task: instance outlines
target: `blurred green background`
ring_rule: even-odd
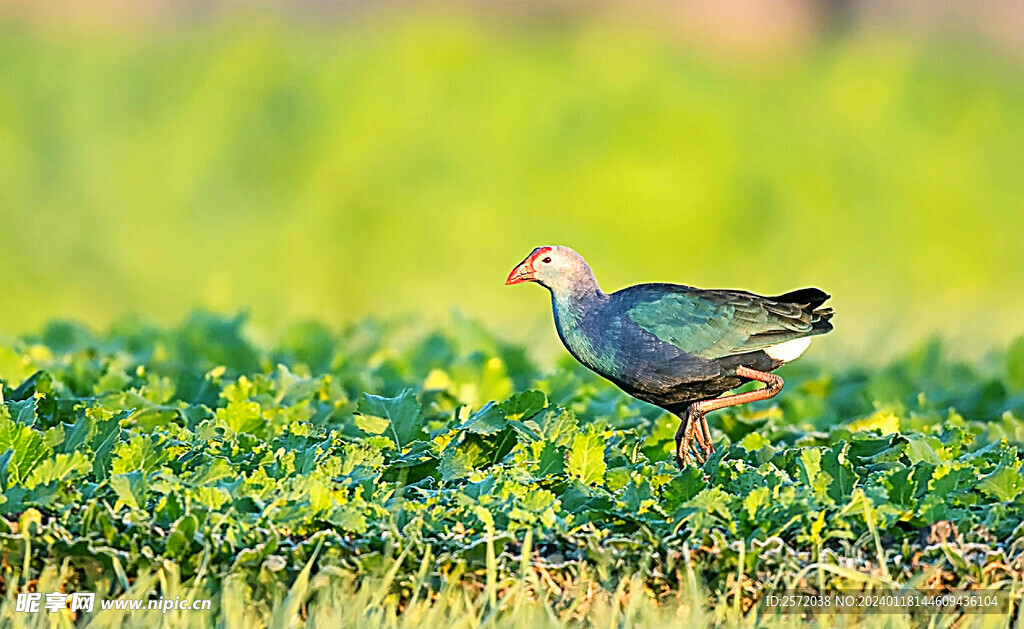
[[[833,293],[837,330],[820,355],[883,356],[937,333],[968,352],[983,353],[1024,331],[1024,55],[985,33],[926,27],[884,16],[830,15],[820,3],[792,2],[779,12],[758,2],[697,5],[631,4],[348,5],[338,10],[211,3],[135,7],[123,2],[45,11],[31,3],[3,3],[0,14],[0,331],[11,335],[39,328],[50,317],[69,317],[102,327],[130,312],[168,323],[196,307],[250,311],[255,324],[271,332],[290,321],[311,316],[337,326],[365,317],[415,315],[430,323],[458,309],[543,355],[557,347],[546,295],[537,287],[504,287],[506,273],[536,245],[569,244],[588,258],[605,290],[655,280],[774,293],[813,284]]]

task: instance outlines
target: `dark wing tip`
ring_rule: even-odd
[[[829,294],[818,288],[809,287],[793,291],[776,296],[767,298],[775,302],[797,304],[811,310],[816,309],[831,297]]]

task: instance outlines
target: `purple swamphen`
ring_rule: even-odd
[[[739,290],[707,290],[666,283],[639,284],[608,294],[602,291],[586,261],[572,249],[562,246],[538,247],[509,274],[506,285],[535,281],[550,290],[556,328],[565,347],[578,361],[633,396],[675,414],[681,421],[676,437],[676,460],[681,468],[690,463],[691,451],[702,464],[714,449],[705,413],[729,406],[771,398],[783,388],[783,380],[770,372],[802,355],[813,336],[831,332],[832,308],[819,308],[830,296],[817,288],[805,288],[770,298]],[[718,396],[754,379],[765,384],[765,388],[723,397]]]

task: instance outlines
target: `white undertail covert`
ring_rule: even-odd
[[[785,362],[789,362],[801,356],[808,347],[811,341],[811,337],[805,337],[784,342],[764,349],[765,353],[773,359]]]

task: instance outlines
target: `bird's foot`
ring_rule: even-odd
[[[691,453],[700,465],[703,465],[715,450],[711,434],[704,413],[691,406],[681,418],[681,422],[676,434],[676,450],[675,457],[678,466],[682,469],[692,464]]]
[[[700,414],[698,426],[696,430],[697,441],[702,451],[702,463],[708,459],[714,452],[715,448],[705,414]]]
[[[676,453],[676,461],[677,465],[681,470],[684,469],[692,464],[689,454],[683,448],[679,447]]]
[[[691,451],[699,464],[703,465],[713,448],[710,438],[710,433],[705,433],[702,424],[704,420],[703,415],[698,412],[691,406],[682,420],[676,436],[676,457],[677,465],[682,469],[691,464]],[[693,447],[696,440],[698,447]]]
[[[684,419],[676,433],[676,464],[681,469],[685,469],[690,463],[690,444],[686,442],[685,436],[686,432],[686,420]]]
[[[686,440],[686,435],[689,417],[685,415],[681,418],[681,422],[675,437],[676,445],[675,457],[677,465],[681,470],[684,469],[691,464],[690,456],[689,452],[691,443]]]

